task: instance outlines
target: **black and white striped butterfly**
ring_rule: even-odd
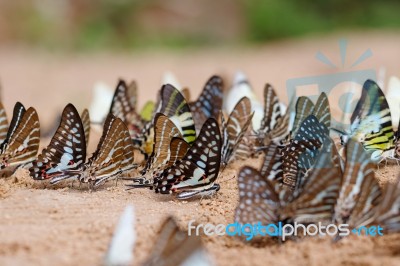
[[[40,125],[38,116],[36,110],[31,106],[27,111],[21,103],[17,102],[14,107],[13,116],[12,120],[8,129],[7,134],[0,145],[0,152],[1,160],[0,165],[1,169],[12,166],[20,166],[32,162],[35,158],[39,149],[40,137]],[[6,121],[4,109],[1,112],[1,136],[4,136],[7,121]]]
[[[110,109],[110,113],[119,118],[126,124],[132,137],[141,132],[143,126],[143,122],[136,110],[137,102],[137,89],[136,82],[132,81],[128,86],[124,80],[120,80],[115,90]]]
[[[372,223],[376,211],[382,200],[382,192],[374,174],[374,164],[372,163],[368,154],[364,149],[362,144],[352,139],[350,139],[346,147],[346,156],[347,160],[343,176],[343,182],[335,209],[335,215],[334,217],[336,222],[349,224],[350,228],[355,228],[361,226],[365,226]]]
[[[223,166],[225,166],[234,159],[234,156],[238,146],[242,140],[243,137],[247,131],[252,121],[253,114],[255,114],[251,112],[251,103],[248,97],[242,97],[239,101],[234,108],[226,123],[222,115],[222,134],[223,138],[222,153],[222,162]]]
[[[215,119],[209,118],[204,124],[197,139],[187,152],[185,156],[171,167],[167,169],[158,177],[154,179],[154,186],[156,193],[169,194],[178,192],[177,199],[186,199],[198,195],[211,195],[220,189],[219,185],[215,183],[219,173],[221,158],[221,150],[222,142],[218,125]]]

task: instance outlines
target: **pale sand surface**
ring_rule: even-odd
[[[254,159],[238,161],[224,171],[220,178],[221,190],[214,198],[179,202],[169,196],[156,194],[148,190],[137,190],[126,192],[121,181],[116,187],[113,181],[91,193],[84,184],[79,189],[77,183],[72,189],[66,184],[55,187],[31,180],[25,170],[20,170],[12,177],[0,179],[0,265],[55,265],[100,265],[116,223],[125,206],[130,203],[135,206],[137,241],[134,252],[136,265],[145,259],[154,242],[156,233],[162,220],[169,214],[174,215],[182,228],[186,230],[188,221],[196,219],[198,223],[231,224],[238,198],[236,179],[237,170],[246,163],[257,167],[261,161]],[[257,94],[261,97],[264,83],[268,81],[275,85],[282,99],[286,101],[285,82],[290,78],[332,73],[333,70],[314,59],[315,53],[320,50],[341,65],[337,40],[344,35],[281,42],[242,51],[238,49],[199,51],[187,51],[179,53],[166,53],[67,55],[54,55],[41,52],[33,53],[26,50],[6,48],[0,49],[0,75],[3,87],[2,100],[10,117],[14,103],[18,100],[29,106],[37,108],[44,130],[55,128],[54,121],[66,103],[72,102],[80,109],[88,107],[91,97],[91,88],[94,82],[102,80],[114,86],[118,77],[137,79],[139,86],[139,101],[142,105],[147,99],[153,99],[160,86],[160,77],[164,70],[174,71],[183,85],[188,85],[193,91],[192,95],[196,95],[208,77],[216,72],[231,75],[238,69],[245,71],[255,88]],[[202,237],[207,249],[219,265],[400,265],[400,233],[381,237],[349,237],[333,245],[330,238],[313,238],[283,243],[271,243],[263,247],[253,247],[231,237]],[[366,36],[361,34],[348,34],[349,61],[353,61],[363,52],[370,47],[374,55],[357,69],[385,67],[387,75],[400,75],[400,34],[382,34],[374,33]],[[387,166],[376,172],[381,184],[395,179],[400,171],[399,166]],[[95,132],[91,135],[90,150],[94,150],[100,134]],[[43,139],[42,146],[47,145],[49,139]]]

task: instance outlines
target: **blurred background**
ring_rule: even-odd
[[[190,87],[194,99],[202,89],[207,79],[214,74],[222,75],[228,88],[232,81],[234,73],[239,70],[245,72],[260,100],[266,81],[274,85],[282,101],[287,102],[287,81],[291,79],[369,69],[374,71],[384,80],[393,75],[400,76],[400,2],[395,0],[374,1],[370,0],[289,0],[283,1],[261,0],[145,0],[12,0],[0,0],[0,82],[2,86],[2,101],[10,117],[13,105],[18,101],[37,109],[44,128],[54,128],[56,119],[69,101],[81,109],[89,106],[92,99],[92,90],[95,84],[102,83],[114,89],[119,78],[137,80],[139,92],[139,109],[147,100],[154,99],[161,86],[163,74],[167,71],[174,73],[181,85]],[[352,66],[368,49],[371,53],[362,63]],[[323,54],[332,64],[327,64],[315,59],[317,53]],[[341,39],[347,40],[344,58],[338,43]]]
[[[23,0],[7,1],[3,0],[0,3],[0,43],[13,45],[18,44],[57,50],[62,50],[125,49],[139,49],[159,47],[173,48],[224,45],[228,46],[261,43],[273,40],[316,33],[323,33],[341,30],[387,29],[398,29],[400,25],[400,2],[396,0],[384,0],[380,1],[366,0],[347,1],[343,0],[287,0],[283,1],[265,0],[188,0],[184,1],[178,0]]]

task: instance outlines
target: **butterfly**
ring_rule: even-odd
[[[43,150],[36,160],[32,163],[32,167],[29,169],[31,177],[36,180],[40,180],[51,179],[50,183],[54,184],[62,180],[70,178],[73,179],[78,179],[81,175],[86,158],[86,139],[83,124],[78,112],[72,104],[68,104],[63,110],[60,123],[48,146]]]
[[[203,266],[213,265],[211,259],[206,252],[202,244],[199,236],[189,235],[184,231],[180,230],[174,218],[168,217],[162,224],[154,246],[151,251],[149,256],[146,260],[143,265],[150,266],[160,265],[164,266],[187,265],[205,265]]]
[[[196,102],[189,102],[190,109],[193,115],[197,131],[199,131],[206,120],[211,117],[216,118],[219,116],[219,113],[222,108],[223,92],[223,85],[222,78],[218,76],[212,76],[206,83],[204,87],[202,92]]]
[[[325,125],[319,122],[317,118],[313,115],[309,115],[300,125],[295,136],[283,150],[282,154],[283,158],[283,183],[290,189],[294,190],[302,185],[304,175],[313,165],[321,147],[325,140],[329,135],[329,131]]]
[[[1,169],[11,166],[22,166],[32,162],[35,158],[39,149],[40,137],[40,125],[38,116],[36,110],[31,106],[27,111],[19,101],[14,105],[13,116],[5,137],[0,145],[0,151],[1,161],[0,163]],[[1,136],[4,136],[7,121],[5,115],[4,109],[2,109],[0,118],[1,120],[0,124],[2,128],[1,132]]]
[[[307,117],[312,114],[317,118],[319,122],[323,124],[329,129],[331,125],[331,120],[330,107],[329,103],[328,98],[325,92],[322,92],[318,98],[315,105],[308,97],[304,96],[299,97],[296,104],[296,113],[294,122],[292,128],[292,136],[296,136],[295,135],[300,125],[304,120]]]
[[[166,116],[161,113],[157,113],[155,117],[154,134],[154,146],[153,151],[147,162],[145,167],[140,174],[144,175],[148,172],[152,172],[153,176],[157,172],[164,169],[170,159],[173,150],[170,149],[170,145],[173,138],[177,137],[182,139],[182,135],[180,131],[176,125]]]
[[[282,113],[280,104],[279,99],[272,85],[267,83],[264,89],[264,116],[262,120],[261,121],[261,125],[259,131],[258,129],[259,134],[263,133],[265,134],[275,128],[277,125],[278,120],[282,117]]]
[[[223,138],[222,153],[222,158],[221,160],[224,167],[232,160],[238,146],[251,123],[253,115],[251,111],[251,102],[247,97],[243,97],[236,105],[234,109],[229,116],[228,120],[226,123],[222,115],[222,134]]]
[[[183,139],[191,145],[195,141],[196,137],[196,131],[194,122],[192,114],[190,108],[182,94],[175,88],[171,84],[167,84],[162,87],[160,94],[160,100],[154,113],[161,113],[168,117],[172,120],[175,125],[182,130]],[[142,133],[135,137],[134,141],[141,151],[148,156],[150,156],[153,150],[154,140],[154,120],[144,126]]]
[[[221,151],[222,141],[218,124],[215,119],[209,117],[204,124],[198,137],[182,159],[177,161],[172,167],[164,170],[162,174],[154,179],[154,186],[156,193],[166,194],[177,193],[177,199],[186,199],[198,195],[211,195],[220,189],[219,185],[215,183],[219,173],[221,158]]]
[[[235,212],[235,221],[244,224],[254,224],[258,222],[262,224],[268,224],[277,223],[279,220],[279,215],[278,210],[280,207],[280,199],[278,194],[275,189],[275,185],[268,176],[263,175],[257,170],[248,166],[243,166],[239,172],[238,178],[239,198],[239,202]],[[271,173],[272,177],[273,173]]]
[[[98,144],[97,149],[84,165],[82,174],[79,178],[79,181],[84,183],[93,182],[95,187],[109,179],[120,175],[125,172],[135,168],[133,164],[134,158],[133,144],[130,138],[129,132],[126,126],[121,119],[117,118],[112,114],[110,113],[107,117],[106,121],[104,125],[103,134]]]
[[[373,220],[374,215],[382,199],[382,191],[374,175],[374,164],[371,162],[369,154],[364,150],[363,145],[355,140],[350,139],[346,146],[346,157],[347,159],[343,176],[343,184],[341,188],[335,209],[334,219],[338,223],[346,223],[352,228],[370,224]]]
[[[364,148],[371,153],[375,152],[372,159],[379,160],[384,152],[394,148],[394,134],[392,124],[390,109],[386,99],[382,91],[376,83],[372,80],[368,80],[364,83],[361,96],[351,117],[350,133],[346,134],[344,133],[341,137],[341,141],[343,145],[347,142],[349,138],[352,138],[363,144]]]
[[[316,223],[324,220],[331,221],[333,217],[335,205],[337,200],[342,183],[342,169],[341,169],[339,156],[334,143],[328,136],[324,142],[320,152],[317,157],[313,167],[305,174],[303,185],[294,192],[294,195],[291,199],[281,210],[280,218],[292,222],[305,223]]]
[[[49,183],[54,184],[63,180],[68,179],[78,180],[81,182],[94,182],[94,186],[97,186],[109,178],[119,175],[124,171],[128,170],[132,167],[133,157],[133,144],[131,143],[129,133],[124,123],[119,119],[110,114],[108,116],[105,123],[102,137],[93,156],[85,164],[86,156],[86,138],[82,121],[76,109],[72,104],[68,104],[63,111],[60,124],[49,145],[41,153],[30,169],[30,175],[36,180],[51,179]]]
[[[400,180],[399,176],[394,183],[387,183],[384,188],[382,193],[383,195],[381,202],[377,208],[376,212],[375,212],[373,224],[380,225],[385,233],[391,233],[400,231]]]
[[[6,112],[4,107],[3,106],[1,102],[0,103],[0,143],[2,143],[6,138],[8,130],[8,122]]]
[[[388,102],[391,112],[392,120],[394,128],[395,127],[399,127],[400,123],[396,125],[396,122],[398,122],[400,118],[400,80],[397,76],[393,76],[389,78],[388,86],[386,92],[386,98]]]
[[[109,113],[111,113],[122,120],[128,127],[131,135],[133,136],[140,132],[143,126],[143,122],[140,116],[136,111],[137,99],[137,87],[135,82],[133,80],[128,86],[124,80],[120,80],[115,90],[110,109]]]

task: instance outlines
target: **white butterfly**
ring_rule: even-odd
[[[398,127],[398,125],[400,117],[400,80],[399,78],[395,76],[391,76],[389,79],[388,85],[386,91],[386,98],[388,102],[390,108],[393,126],[396,130]]]
[[[115,230],[110,244],[105,258],[104,264],[108,266],[125,265],[131,265],[133,260],[133,249],[135,242],[136,238],[136,234],[134,228],[134,209],[132,205],[128,205],[121,216]]]
[[[92,91],[92,101],[90,106],[89,111],[91,118],[91,122],[94,123],[102,123],[105,119],[109,111],[110,106],[113,96],[114,92],[112,88],[110,86],[103,82],[99,81],[94,84]]]

